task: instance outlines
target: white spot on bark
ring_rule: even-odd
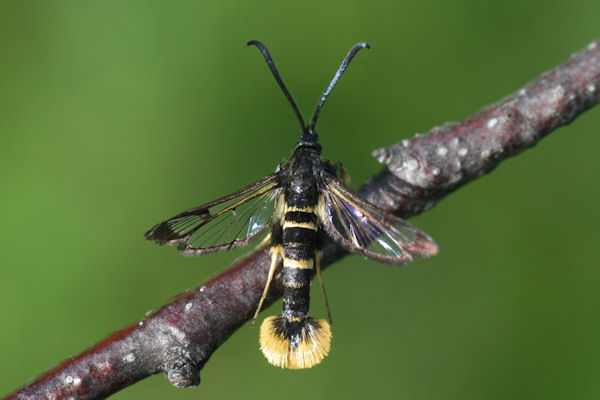
[[[437,154],[440,156],[445,156],[449,150],[445,147],[442,146],[437,149]]]
[[[199,288],[200,292],[204,292],[205,288],[205,286],[202,286],[200,289]]]
[[[108,370],[111,368],[111,364],[107,361],[109,360],[101,360],[97,362],[96,367],[97,369],[102,370]]]
[[[460,148],[458,151],[458,156],[463,157],[467,155],[468,151],[468,149],[466,148]]]
[[[524,89],[520,89],[518,92],[518,95],[521,96],[526,96],[527,94],[527,93],[526,89],[522,88]]]
[[[139,321],[138,324],[138,326],[143,326],[144,324],[144,322],[143,321]]]
[[[450,144],[451,147],[457,147],[459,145],[459,141],[458,138],[454,137],[456,138],[451,139]]]
[[[543,113],[545,117],[550,117],[557,113],[559,105],[565,96],[565,91],[562,85],[558,85],[550,91],[548,98],[548,102],[550,103],[548,107],[544,109]]]
[[[535,139],[535,131],[531,129],[524,129],[519,132],[519,136],[520,136],[524,143],[532,143]]]
[[[536,98],[523,104],[523,114],[527,120],[542,120],[555,118],[559,115],[561,106],[564,102],[567,96],[565,89],[562,85],[557,85],[539,94]]]
[[[417,169],[418,167],[418,161],[412,158],[406,162],[406,166],[409,170],[413,171]]]
[[[185,333],[181,330],[173,326],[169,326],[169,328],[168,328],[171,334],[180,341],[183,342],[187,342]],[[209,299],[209,304],[212,303]]]
[[[65,382],[65,383],[69,384],[73,383],[73,379],[74,380],[72,376],[68,375],[64,378]]]
[[[490,151],[486,149],[481,152],[481,158],[484,159],[488,158],[490,154]]]
[[[455,167],[457,170],[461,170],[460,169],[462,165],[460,161],[461,160],[456,160],[455,163]]]
[[[193,302],[190,302],[185,305],[185,310],[188,311],[193,307]]]
[[[133,353],[128,353],[123,359],[125,362],[130,363],[134,362],[135,361],[135,357]]]
[[[410,143],[410,141],[406,139],[403,139],[401,143],[403,147],[408,147]]]
[[[565,91],[562,85],[559,84],[551,90],[551,94],[553,98],[557,98],[558,99],[563,97],[565,93]]]
[[[74,386],[75,385],[79,385],[81,383],[81,379],[79,377],[75,377],[73,381]]]
[[[587,47],[588,50],[594,50],[597,46],[596,42],[591,42],[593,43],[590,43]]]
[[[439,175],[440,171],[440,169],[436,167],[432,169],[432,174],[435,176]]]
[[[492,119],[488,120],[487,125],[486,123],[487,128],[491,128],[495,127],[498,123],[498,118],[490,118]]]
[[[586,88],[587,90],[592,93],[595,92],[596,88],[594,84],[591,83],[586,86]]]

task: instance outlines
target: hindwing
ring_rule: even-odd
[[[348,251],[362,254],[368,258],[393,264],[406,264],[412,262],[412,256],[427,257],[435,255],[438,250],[436,243],[426,234],[402,219],[392,215],[361,199],[328,173],[322,173],[323,188],[321,193],[322,199],[319,205],[319,217],[328,235]]]

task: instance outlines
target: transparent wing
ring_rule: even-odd
[[[264,178],[234,193],[209,203],[183,212],[167,220],[156,225],[145,234],[146,238],[162,245],[177,246],[180,251],[187,255],[201,254],[246,245],[268,227],[274,210],[274,204],[280,193],[277,175],[275,174]]]
[[[334,177],[326,175],[323,179],[326,187],[322,192],[323,200],[320,205],[319,214],[326,231],[334,240],[349,251],[361,253],[367,257],[392,264],[406,264],[412,262],[412,256],[427,257],[435,255],[438,250],[436,243],[426,234],[405,221],[386,212],[362,200],[349,190],[342,186]]]

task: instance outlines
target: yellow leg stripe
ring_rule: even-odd
[[[314,265],[314,261],[311,257],[311,259],[303,260],[295,260],[287,258],[284,258],[283,263],[284,267],[300,269],[313,269]]]
[[[251,327],[253,327],[259,313],[261,309],[263,303],[268,293],[269,288],[272,281],[279,257],[283,255],[283,248],[281,245],[271,246],[270,250],[271,262],[268,274],[267,279],[263,292],[251,323]]]

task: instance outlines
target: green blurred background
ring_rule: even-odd
[[[264,40],[307,119],[345,52],[357,41],[369,41],[373,48],[358,55],[322,112],[318,128],[326,157],[344,162],[356,186],[381,169],[369,152],[449,121],[460,119],[512,92],[600,36],[599,1],[549,3],[545,1],[459,2],[400,1],[286,2],[266,1],[172,1],[0,1],[0,264],[0,296],[2,327],[0,334],[0,395],[6,394],[44,370],[142,317],[175,295],[210,278],[247,250],[188,259],[144,240],[142,234],[154,224],[178,212],[230,192],[271,172],[277,163],[288,157],[299,135],[297,121],[257,50],[243,46],[248,39]],[[114,399],[303,399],[308,398],[505,399],[596,399],[600,397],[600,273],[598,260],[600,109],[593,109],[526,152],[504,163],[493,173],[466,186],[412,222],[434,236],[442,248],[438,256],[400,269],[350,256],[324,273],[334,319],[332,352],[322,365],[307,371],[286,371],[268,366],[257,348],[258,330],[245,325],[217,350],[202,372],[202,383],[197,389],[175,389],[159,374],[116,394]],[[318,289],[313,296],[314,315],[325,315]],[[279,302],[260,316],[279,312]]]

